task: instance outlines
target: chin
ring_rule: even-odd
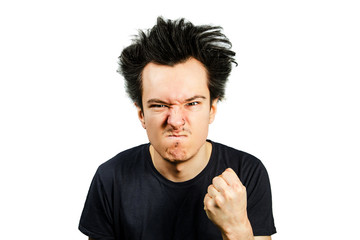
[[[187,152],[187,151],[178,145],[174,146],[172,146],[166,149],[165,153],[165,157],[164,158],[172,162],[185,161],[189,159]]]

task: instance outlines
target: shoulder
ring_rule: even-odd
[[[233,163],[238,163],[242,165],[258,165],[262,164],[260,160],[258,158],[251,154],[246,152],[220,143],[214,142],[212,141],[213,148],[215,157],[221,158],[224,160],[221,160],[226,162]]]
[[[97,170],[97,174],[103,178],[107,178],[114,177],[118,173],[125,172],[129,172],[129,170],[140,167],[141,163],[145,162],[147,156],[146,154],[149,144],[144,144],[128,149],[119,153],[110,159],[99,166]]]
[[[251,154],[222,144],[213,142],[214,156],[216,158],[215,162],[223,167],[231,167],[238,175],[241,181],[246,188],[247,194],[247,213],[253,229],[254,234],[259,235],[270,235],[276,232],[272,211],[272,204],[270,180],[266,169],[262,162],[258,158]]]
[[[240,179],[246,182],[257,176],[258,177],[262,175],[267,175],[266,169],[261,160],[251,154],[220,143],[212,142],[214,153],[214,157],[227,167],[230,167],[239,175]]]

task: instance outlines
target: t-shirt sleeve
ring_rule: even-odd
[[[247,207],[248,217],[252,226],[253,230],[254,236],[269,236],[277,232],[276,231],[274,221],[272,207],[272,199],[270,183],[268,174],[266,169],[260,160],[254,158],[250,160],[253,162],[244,168],[247,168],[245,175],[245,182],[243,182],[246,187],[247,191]]]
[[[79,228],[80,231],[91,238],[98,240],[115,240],[113,229],[113,218],[111,200],[111,193],[103,186],[108,186],[109,184],[104,185],[104,180],[102,177],[101,171],[102,170],[98,169],[91,183],[82,214],[80,219]]]

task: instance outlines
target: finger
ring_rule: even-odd
[[[206,211],[207,207],[210,197],[208,193],[207,193],[204,198],[204,202],[203,200],[204,206],[204,208]]]
[[[212,184],[217,191],[221,193],[222,193],[228,190],[229,188],[229,186],[223,178],[224,177],[218,176],[214,178]]]
[[[225,198],[219,193],[214,197],[210,196],[210,195],[208,192],[205,196],[204,201],[204,209],[208,211],[214,211],[214,209],[219,208],[220,208],[224,205],[225,201]]]
[[[233,187],[236,186],[241,186],[243,185],[240,180],[237,174],[230,168],[228,168],[223,172],[221,176],[228,185]]]
[[[207,191],[209,196],[212,198],[214,198],[219,194],[220,194],[218,190],[217,191],[213,185],[211,185],[208,187],[208,191]]]
[[[213,199],[211,198],[209,194],[206,194],[204,198],[204,210],[208,210],[214,207],[215,203]]]

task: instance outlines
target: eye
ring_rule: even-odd
[[[161,104],[154,104],[149,106],[151,107],[149,108],[164,108],[168,106]]]
[[[187,103],[188,106],[195,106],[199,104],[199,102],[195,101],[193,102]]]

